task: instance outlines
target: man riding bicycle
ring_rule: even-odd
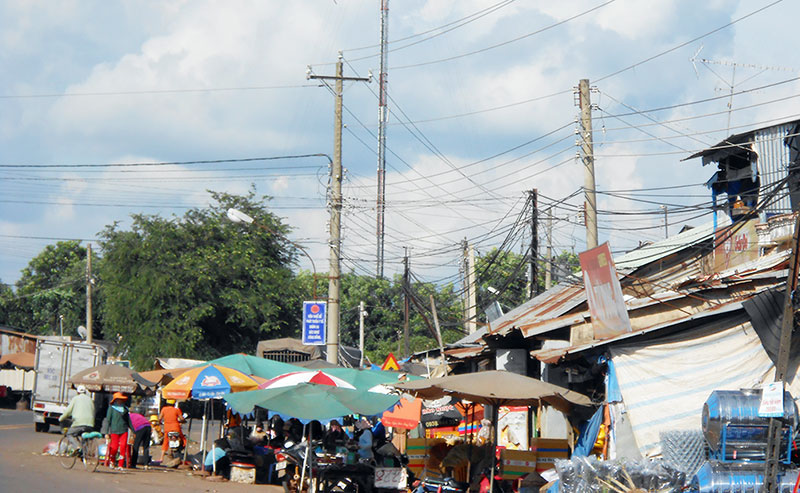
[[[95,418],[95,409],[93,400],[88,394],[85,385],[78,385],[76,389],[77,395],[72,398],[66,410],[59,418],[60,423],[71,417],[73,423],[67,431],[66,435],[79,435],[85,432],[89,432],[94,430]]]

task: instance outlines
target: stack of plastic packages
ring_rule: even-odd
[[[682,491],[686,478],[686,474],[661,461],[627,461],[623,460],[605,461],[600,461],[593,457],[574,457],[569,460],[558,460],[555,464],[559,479],[559,493],[601,493],[610,492],[623,493],[640,491],[664,493],[677,492]]]

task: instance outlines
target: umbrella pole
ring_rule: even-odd
[[[204,404],[204,409],[202,425],[201,432],[201,438],[202,460],[203,468],[205,467],[206,449],[205,442],[206,438],[207,422],[207,406],[208,402],[206,401]]]
[[[186,462],[187,458],[189,441],[189,438],[191,434],[192,422],[193,419],[190,413],[190,418],[188,426],[188,429],[186,437],[186,442],[184,446],[183,462]]]
[[[303,488],[306,466],[310,451],[310,444],[311,440],[310,431],[310,427],[307,423],[306,427],[308,431],[307,440],[307,449],[306,454],[304,458],[302,470],[301,475],[300,483],[298,487],[298,491],[302,491],[302,486]],[[310,481],[311,483],[311,476],[309,476]]]
[[[216,455],[214,451],[214,447],[212,443],[211,451],[212,457],[212,474],[216,476]],[[210,418],[209,422],[214,421],[214,407],[212,399],[208,399],[209,405],[211,410],[210,413]]]
[[[495,477],[496,459],[497,441],[499,406],[496,404],[492,404],[492,424],[493,422],[492,445],[493,445],[491,450],[492,458],[492,462],[490,482],[490,487],[489,492],[492,493],[494,492],[494,483]]]

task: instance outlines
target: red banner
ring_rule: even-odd
[[[579,254],[580,263],[583,273],[585,288],[591,317],[595,340],[606,339],[632,331],[631,326],[616,270],[611,255],[608,242],[597,247]]]

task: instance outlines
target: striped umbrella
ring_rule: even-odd
[[[259,389],[272,389],[296,386],[300,384],[306,383],[331,386],[341,388],[355,390],[354,386],[343,379],[322,371],[296,371],[277,376],[266,381],[258,386]]]
[[[230,368],[210,364],[190,369],[179,375],[162,389],[162,393],[165,398],[182,400],[191,398],[198,399],[218,398],[228,393],[257,389],[259,383],[249,376],[239,371]]]

